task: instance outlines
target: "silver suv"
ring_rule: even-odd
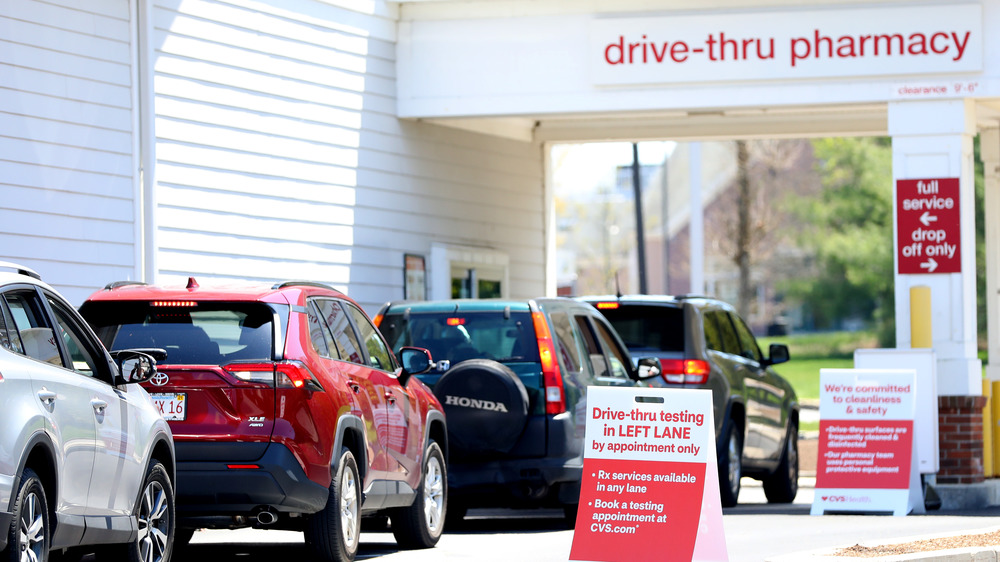
[[[50,552],[85,545],[101,545],[116,560],[166,562],[170,557],[174,532],[174,454],[171,431],[145,390],[136,384],[150,379],[156,371],[152,356],[133,350],[108,353],[78,313],[34,272],[14,263],[0,262],[0,452],[0,560],[47,560]]]

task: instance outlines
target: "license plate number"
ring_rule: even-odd
[[[185,393],[159,393],[157,394],[151,394],[153,401],[163,418],[169,421],[180,421],[185,420],[187,402]]]

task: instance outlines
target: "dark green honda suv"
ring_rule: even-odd
[[[531,300],[462,300],[388,303],[374,319],[395,352],[408,345],[429,348],[437,366],[419,377],[442,402],[448,421],[450,446],[448,519],[460,519],[469,507],[563,507],[571,523],[575,520],[582,470],[587,387],[594,385],[631,386],[659,377],[659,362],[654,357],[633,361],[626,347],[607,321],[593,307],[569,298],[542,298]]]

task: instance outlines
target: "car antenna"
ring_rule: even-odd
[[[619,274],[619,270],[616,270],[615,274],[616,296],[619,300],[622,296],[621,288],[620,290]]]

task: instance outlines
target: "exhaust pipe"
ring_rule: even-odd
[[[264,507],[256,515],[256,522],[262,526],[269,526],[275,524],[278,520],[278,514],[268,507]]]

